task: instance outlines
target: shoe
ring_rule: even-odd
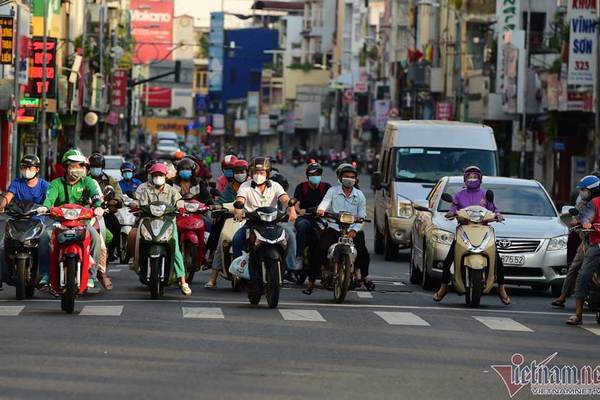
[[[113,289],[113,286],[111,281],[109,277],[104,273],[98,270],[97,274],[97,278],[100,283],[105,290],[109,291]]]
[[[573,315],[567,319],[566,324],[575,326],[582,325],[582,317],[581,317],[577,315]]]
[[[188,284],[186,283],[182,284],[179,284],[180,289],[183,295],[187,296],[191,296],[192,292],[192,291]]]
[[[45,287],[49,285],[49,277],[47,274],[43,274],[38,283],[38,287]]]
[[[92,277],[88,278],[88,280],[87,285],[88,289],[93,289],[95,286],[95,281]]]
[[[217,286],[216,281],[209,280],[204,286],[205,288],[209,289],[216,288]]]

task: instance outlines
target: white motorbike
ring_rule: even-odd
[[[121,197],[123,197],[124,206],[117,210],[115,215],[121,227],[120,231],[119,238],[113,238],[113,240],[118,240],[117,249],[119,255],[120,263],[123,264],[127,264],[132,255],[128,253],[128,238],[132,229],[136,224],[137,217],[131,212],[130,205],[133,200],[125,194]]]

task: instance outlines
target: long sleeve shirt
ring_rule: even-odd
[[[366,198],[361,190],[353,188],[351,193],[347,197],[341,185],[337,185],[330,188],[325,195],[318,207],[318,209],[333,213],[348,212],[360,218],[367,218],[366,207]],[[362,229],[363,223],[350,225],[349,229],[358,232]],[[340,232],[340,226],[332,221],[328,226]]]

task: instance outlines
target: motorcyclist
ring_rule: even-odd
[[[13,200],[24,201],[29,201],[41,205],[45,199],[49,184],[47,181],[39,177],[40,167],[40,160],[36,155],[30,154],[26,154],[20,161],[20,177],[11,182],[6,192],[0,199],[0,210],[4,210]],[[38,249],[39,253],[39,266],[40,278],[38,284],[42,286],[48,286],[48,276],[50,256],[50,235],[52,227],[49,221],[44,221],[46,228],[46,232],[41,236]],[[5,262],[4,253],[5,247],[0,245],[0,289],[1,291],[3,281],[2,276],[3,266]]]
[[[297,263],[303,262],[303,253],[308,243],[318,243],[318,233],[315,228],[314,221],[314,217],[306,215],[306,209],[316,209],[322,201],[325,195],[332,185],[322,181],[322,177],[323,169],[320,163],[315,161],[308,164],[305,170],[307,180],[297,185],[294,192],[294,197],[298,202],[295,206],[299,216],[295,223],[297,243]],[[309,252],[310,259],[309,284],[308,290],[313,291],[314,285],[318,271],[317,263],[318,265],[317,252]]]
[[[131,162],[126,161],[121,165],[120,169],[123,179],[119,183],[120,188],[123,194],[125,194],[131,198],[133,198],[137,189],[142,183],[142,181],[134,177],[136,166]]]
[[[197,163],[191,159],[187,157],[178,162],[176,166],[177,170],[177,176],[172,181],[172,186],[184,196],[189,194],[199,201],[205,204],[212,204],[212,198],[205,181],[197,178],[195,175],[196,170],[198,167]]]
[[[348,212],[360,218],[366,218],[366,199],[362,191],[356,188],[358,173],[354,166],[344,163],[335,170],[340,184],[330,188],[317,208],[317,214],[323,217],[326,211],[333,213]],[[375,289],[375,284],[368,279],[370,258],[366,245],[364,232],[362,230],[363,224],[355,224],[350,227],[348,236],[353,239],[355,248],[357,252],[355,276],[355,288],[359,287],[364,283],[366,289],[370,291]],[[330,222],[327,229],[322,233],[319,242],[319,262],[313,269],[327,264],[327,255],[330,246],[338,241],[340,234],[340,229],[336,222]],[[303,293],[311,294],[314,288],[314,271],[307,288]]]
[[[227,155],[223,157],[221,163],[221,167],[223,175],[216,179],[216,190],[222,193],[228,183],[233,182],[233,171],[232,169],[233,165],[238,158],[234,155]]]
[[[99,217],[104,215],[104,211],[101,207],[101,194],[98,189],[98,185],[91,177],[87,176],[87,171],[86,167],[87,159],[78,149],[71,149],[64,153],[62,162],[65,167],[66,172],[64,177],[55,179],[50,183],[46,197],[39,211],[41,213],[46,213],[52,207],[57,207],[67,204],[78,204],[85,207],[89,207],[91,201],[95,215]],[[90,277],[87,284],[88,288],[92,288],[97,287],[98,279],[105,289],[112,287],[112,283],[106,274],[106,265],[100,265],[101,245],[101,238],[99,233],[89,224],[87,230],[91,238],[91,255],[94,262],[90,272]]]
[[[483,176],[481,170],[475,166],[469,166],[464,171],[464,178],[465,188],[455,194],[453,202],[449,210],[446,215],[446,219],[455,217],[458,211],[470,206],[481,206],[496,214],[497,221],[501,221],[504,219],[495,204],[486,200],[486,191],[481,187]],[[442,282],[440,287],[433,297],[434,301],[439,302],[444,298],[448,291],[448,287],[451,277],[450,268],[454,261],[455,241],[453,241],[443,264],[443,269]],[[504,280],[504,268],[502,260],[498,252],[496,252],[496,275],[498,286],[497,292],[501,301],[504,305],[508,305],[512,302],[505,289]]]
[[[133,203],[133,208],[140,206],[147,206],[154,202],[159,201],[172,206],[183,207],[181,194],[172,186],[166,183],[166,178],[168,171],[167,166],[162,163],[156,163],[150,167],[149,172],[152,177],[152,185],[143,185],[139,187],[136,193],[136,202]],[[173,249],[174,258],[173,263],[174,270],[179,282],[179,287],[182,293],[186,296],[190,296],[192,291],[185,279],[185,268],[182,255],[179,246],[178,235],[176,225],[175,226],[173,235],[170,241],[171,248]]]

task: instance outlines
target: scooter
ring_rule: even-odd
[[[8,284],[16,287],[16,300],[33,297],[37,280],[39,255],[38,251],[39,241],[44,232],[44,225],[41,221],[31,218],[36,215],[38,205],[30,201],[13,200],[9,205],[6,212],[11,218],[6,224],[4,241],[5,251],[5,263],[6,267],[4,281]]]
[[[180,248],[183,258],[186,271],[186,280],[188,284],[192,283],[195,273],[201,269],[205,262],[205,223],[202,215],[210,208],[198,201],[192,198],[185,199],[184,207],[179,210],[179,214],[176,219]]]
[[[222,205],[221,210],[213,209],[213,216],[218,217],[226,218],[220,237],[222,256],[222,267],[220,273],[221,277],[231,282],[232,288],[234,292],[240,291],[243,284],[242,280],[229,272],[229,267],[232,261],[233,250],[232,247],[232,241],[235,234],[239,229],[245,225],[246,221],[237,222],[234,218],[234,210],[233,203],[226,203]]]
[[[94,218],[94,210],[75,204],[66,204],[59,207],[51,207],[49,216],[58,221],[53,231],[51,240],[52,250],[49,274],[51,290],[61,295],[61,309],[70,314],[73,314],[76,296],[83,294],[87,291],[90,265],[90,253],[91,237],[84,222]]]
[[[123,197],[123,201],[124,207],[119,208],[116,212],[115,215],[121,227],[119,238],[113,238],[113,240],[118,240],[117,249],[119,256],[119,260],[121,264],[127,264],[131,256],[128,251],[128,238],[131,231],[136,224],[137,217],[131,211],[129,207],[131,204],[132,200],[128,195],[124,194]]]
[[[348,236],[350,226],[358,223],[371,222],[370,220],[358,217],[350,213],[345,212],[337,213],[331,213],[325,212],[324,217],[336,222],[340,228],[341,233],[337,243],[335,243],[329,247],[327,255],[328,262],[326,266],[322,266],[321,275],[322,283],[324,287],[333,287],[334,299],[336,303],[343,303],[350,287],[355,270],[355,263],[357,252],[354,246],[353,239]]]
[[[494,286],[496,271],[496,242],[494,230],[488,223],[497,221],[496,215],[482,206],[470,206],[458,211],[456,218],[460,224],[457,228],[454,267],[455,290],[460,294],[465,294],[466,304],[474,308],[479,307],[482,294],[489,294]],[[491,203],[494,199],[493,192],[488,190],[486,194],[486,200]],[[452,196],[445,192],[441,199],[447,202],[453,202]]]

